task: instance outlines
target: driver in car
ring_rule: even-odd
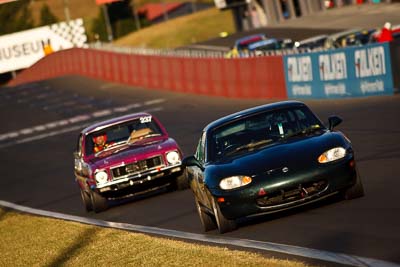
[[[103,135],[100,135],[93,137],[94,147],[94,152],[96,153],[101,151],[107,148],[108,144],[106,143],[107,141],[107,135],[105,134],[101,134]]]

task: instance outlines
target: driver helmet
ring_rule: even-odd
[[[94,142],[96,146],[104,146],[106,144],[107,140],[107,135],[105,134],[101,134],[103,135],[100,135],[93,137],[93,142]]]

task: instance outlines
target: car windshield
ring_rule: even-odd
[[[266,51],[273,50],[281,48],[279,43],[277,42],[279,41],[272,41],[274,42],[270,42],[258,45],[249,46],[249,49],[252,50]]]
[[[208,142],[209,161],[214,161],[233,156],[242,153],[254,151],[277,142],[281,142],[290,138],[310,134],[325,128],[313,113],[306,107],[295,107],[297,108],[283,109],[259,113],[241,118],[217,128],[211,132],[211,142]]]
[[[157,123],[153,121],[151,116],[145,116],[126,122],[108,127],[91,133],[86,136],[85,145],[85,150],[87,155],[90,155],[102,152],[119,146],[128,145],[132,145],[137,143],[141,143],[145,140],[151,137],[157,136],[161,136],[162,132],[159,127]]]
[[[249,36],[248,38],[244,38],[243,40],[238,41],[236,45],[237,49],[241,50],[248,49],[250,45],[267,39],[265,36],[261,35],[257,35],[253,36]]]

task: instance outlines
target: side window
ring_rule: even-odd
[[[203,163],[205,162],[205,140],[206,132],[203,132],[198,144],[195,155],[196,159]]]
[[[304,112],[298,109],[296,109],[295,112],[299,120],[303,120],[307,118],[306,117],[304,113],[302,113]]]
[[[205,162],[206,160],[206,149],[205,151],[206,145],[206,132],[203,132],[201,140],[201,148],[202,158],[202,162]]]
[[[301,109],[296,109],[295,112],[296,116],[298,119],[299,125],[300,125],[302,129],[310,127],[320,127],[322,126],[318,119],[315,116],[309,109],[303,108]]]
[[[197,160],[200,160],[200,156],[201,152],[200,154],[201,148],[201,139],[200,139],[196,148],[195,157]]]
[[[288,113],[290,123],[291,122],[295,122],[296,120],[296,118],[292,111],[289,110]]]

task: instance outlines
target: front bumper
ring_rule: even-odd
[[[210,190],[211,195],[216,198],[222,198],[225,200],[219,203],[221,211],[226,218],[233,219],[277,212],[321,200],[337,193],[351,186],[355,183],[357,175],[353,158],[331,164],[322,164],[310,169],[301,171],[295,171],[272,176],[265,173],[257,176],[253,178],[253,182],[245,187],[229,191],[225,191],[218,188]]]
[[[180,174],[182,170],[181,164],[175,164],[177,165],[167,166],[138,173],[124,177],[119,179],[115,179],[104,184],[92,186],[92,190],[95,190],[101,194],[105,193],[114,192],[124,189],[129,188],[134,188],[136,187],[149,189],[147,188],[156,187],[162,184],[166,184],[172,181],[168,178],[173,178]]]

